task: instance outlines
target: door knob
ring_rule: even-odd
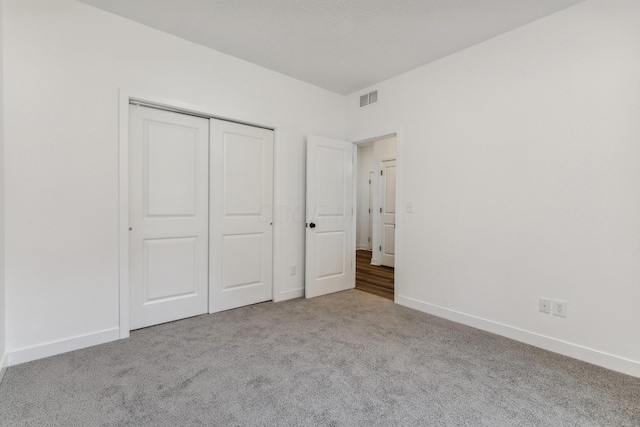
[[[310,223],[309,226],[311,228],[315,228],[316,226],[316,224],[314,223]]]

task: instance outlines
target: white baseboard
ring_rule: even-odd
[[[8,355],[8,365],[12,366],[47,357],[100,344],[116,340],[120,338],[120,331],[118,327],[110,329],[75,337],[47,343],[10,352]]]
[[[597,350],[539,334],[460,312],[399,295],[394,298],[396,303],[439,317],[496,334],[518,341],[573,358],[619,372],[636,377],[640,377],[640,362],[607,353]]]
[[[288,300],[297,298],[304,297],[304,293],[305,289],[303,288],[299,288],[291,290],[290,290],[278,293],[277,298],[272,299],[275,302],[280,302]]]
[[[8,363],[8,356],[5,352],[0,359],[0,383],[1,383],[3,379],[7,369]]]
[[[372,251],[371,250],[368,246],[369,245],[358,245],[356,248],[356,250]]]

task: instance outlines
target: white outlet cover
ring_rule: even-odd
[[[554,300],[553,303],[553,314],[556,316],[562,317],[566,317],[567,303],[564,301],[558,300]]]

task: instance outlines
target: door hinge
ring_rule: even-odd
[[[380,173],[381,177],[383,175],[383,171],[381,169]]]
[[[379,251],[381,252],[382,251],[382,247],[380,245],[379,247]]]
[[[370,208],[368,209],[369,213],[371,213],[371,209]]]
[[[369,238],[368,236],[368,242],[372,241],[371,240],[370,236]]]
[[[382,208],[380,206],[380,213],[382,213]]]
[[[370,186],[372,182],[370,181],[372,180],[369,180],[369,184]]]

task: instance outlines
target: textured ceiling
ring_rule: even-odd
[[[585,0],[134,0],[79,0],[86,3],[163,31],[341,94],[348,94],[456,52]]]

